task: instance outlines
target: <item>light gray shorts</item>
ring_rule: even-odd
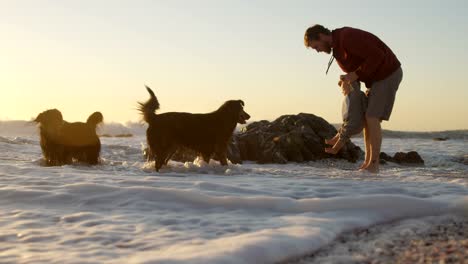
[[[395,99],[396,93],[402,80],[403,74],[401,67],[398,69],[385,79],[376,82],[372,84],[371,88],[367,90],[368,102],[368,107],[366,112],[366,116],[379,118],[381,120],[389,120],[393,107]]]

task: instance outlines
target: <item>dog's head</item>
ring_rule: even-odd
[[[64,123],[62,115],[60,111],[56,109],[51,109],[43,112],[38,115],[33,121],[39,124],[40,132],[41,130],[41,135],[45,136],[48,138],[55,138],[59,136]]]
[[[246,124],[247,119],[250,119],[250,115],[246,112],[244,111],[244,107],[245,103],[241,100],[232,100],[225,102],[221,108],[223,108],[236,118],[238,124]]]
[[[38,115],[33,121],[41,125],[41,129],[45,129],[47,131],[55,131],[59,129],[60,129],[63,124],[63,119],[62,115],[60,111],[56,109],[51,109],[43,112]]]

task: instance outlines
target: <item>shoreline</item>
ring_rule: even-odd
[[[378,225],[345,233],[336,238],[332,243],[311,254],[292,260],[279,262],[283,264],[342,263],[370,263],[374,264],[393,263],[468,263],[468,217],[446,215],[435,217],[428,217],[417,219],[411,219],[385,224]]]

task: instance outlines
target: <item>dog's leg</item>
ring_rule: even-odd
[[[64,161],[64,156],[63,158],[64,153],[63,146],[56,145],[53,153],[52,156],[51,160],[52,166],[61,166],[65,164]]]
[[[211,153],[203,152],[205,153],[201,153],[203,160],[207,163],[209,163],[211,158]]]
[[[162,153],[158,155],[157,153],[156,157],[155,168],[158,173],[159,171],[159,170],[164,164],[166,157],[166,155],[162,155]]]
[[[215,153],[221,164],[221,165],[226,166],[228,165],[227,161],[227,157],[226,153],[227,151],[227,147],[221,146],[223,147],[218,147],[220,146],[216,147],[216,151]]]
[[[61,156],[60,159],[62,160],[59,162],[63,164],[61,165],[68,164],[72,164],[73,162],[73,157],[72,150],[71,150],[68,148],[63,148],[62,154],[59,155]]]
[[[177,150],[177,146],[173,146],[175,147],[171,147],[166,158],[164,162],[164,165],[167,165],[168,161],[170,160]]]
[[[51,166],[52,154],[49,150],[45,150],[44,148],[43,152],[43,156],[45,163],[46,166]]]
[[[146,157],[146,161],[149,162],[155,160],[155,158],[152,152],[150,147],[148,146],[149,147],[145,148],[144,153],[144,157]]]
[[[159,147],[160,148],[156,149],[155,154],[156,158],[155,159],[155,168],[158,173],[159,171],[159,169],[164,165],[168,154],[168,150],[167,148],[163,148]]]
[[[225,152],[224,154],[218,153],[219,160],[221,164],[221,165],[226,166],[228,165],[227,158]]]
[[[59,150],[60,146],[57,145],[50,141],[45,144],[46,150],[46,152],[45,157],[47,166],[59,166],[62,164],[59,164]]]
[[[91,146],[86,149],[83,154],[84,154],[86,158],[86,162],[90,164],[91,165],[97,165],[99,162],[99,158],[100,146],[98,145],[94,145],[96,146]]]

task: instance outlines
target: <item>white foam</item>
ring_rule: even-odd
[[[315,250],[329,243],[341,233],[351,229],[369,226],[374,224],[397,220],[403,218],[420,217],[445,213],[458,212],[450,210],[450,202],[430,201],[399,196],[377,196],[370,197],[347,198],[315,201],[311,200],[303,201],[298,201],[296,205],[290,201],[282,203],[278,201],[274,202],[261,200],[260,206],[263,210],[274,211],[315,212],[283,217],[280,217],[282,227],[272,228],[267,228],[254,232],[211,240],[206,243],[194,245],[189,243],[165,248],[156,252],[145,252],[132,257],[130,262],[143,263],[274,263]],[[249,201],[242,207],[252,209],[250,206],[259,204]]]

